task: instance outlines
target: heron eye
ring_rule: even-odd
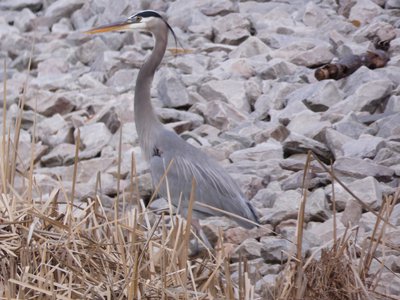
[[[140,16],[136,16],[135,20],[138,24],[142,19],[142,17]]]

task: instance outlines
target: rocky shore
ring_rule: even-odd
[[[204,228],[211,241],[218,238],[217,226],[224,227],[226,243],[232,244],[232,261],[237,260],[240,252],[249,259],[250,273],[257,273],[256,293],[260,292],[275,279],[293,246],[289,241],[295,238],[296,219],[303,194],[303,178],[309,151],[335,171],[335,176],[367,206],[360,205],[314,158],[308,169],[307,194],[303,251],[310,253],[333,238],[333,202],[335,198],[338,234],[344,232],[347,226],[358,226],[360,240],[371,234],[376,217],[368,208],[378,212],[387,197],[398,190],[400,174],[400,1],[392,0],[332,1],[277,1],[189,0],[163,1],[5,0],[0,3],[0,62],[7,64],[0,72],[1,82],[6,81],[7,127],[13,135],[19,111],[18,104],[24,98],[17,167],[21,174],[27,172],[34,156],[35,197],[45,199],[61,182],[68,196],[72,188],[76,143],[79,135],[80,146],[75,198],[82,201],[95,195],[96,189],[105,207],[112,209],[117,193],[121,199],[136,186],[135,176],[142,198],[148,200],[153,190],[147,165],[142,159],[133,117],[133,93],[137,72],[153,45],[152,37],[142,33],[113,33],[96,36],[84,35],[83,30],[123,18],[143,9],[152,9],[162,12],[178,36],[178,44],[171,37],[170,48],[183,47],[186,53],[175,55],[172,48],[166,55],[153,83],[152,101],[160,118],[189,142],[217,158],[237,181],[258,212],[262,223],[277,234],[265,229],[247,231],[224,219],[203,220]],[[390,41],[390,60],[385,67],[376,69],[362,67],[344,79],[317,81],[314,76],[315,68],[336,60],[346,53],[360,54],[370,50],[376,38]],[[389,270],[384,270],[382,291],[400,295],[400,251],[392,251],[400,246],[400,203],[392,211],[387,242],[393,246],[381,255]],[[17,177],[16,187],[24,187],[27,178]],[[165,203],[157,199],[150,208],[160,209]],[[136,163],[136,173],[132,175],[132,156]],[[0,93],[5,91],[2,83]]]

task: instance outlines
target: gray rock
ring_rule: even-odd
[[[374,161],[379,164],[386,166],[390,166],[395,164],[391,161],[398,161],[400,162],[400,157],[398,157],[398,152],[389,148],[384,148],[380,149],[374,158]],[[389,163],[386,162],[390,161]]]
[[[260,144],[259,144],[252,148],[245,149],[236,151],[230,155],[229,159],[234,162],[246,160],[263,161],[273,159],[282,159],[283,155],[282,147],[279,142],[272,139],[268,141]]]
[[[202,85],[199,91],[200,95],[207,99],[211,101],[223,101],[232,104],[236,108],[242,111],[246,112],[250,112],[250,106],[247,100],[246,90],[245,85],[243,81],[235,80],[227,79],[229,80],[212,80]]]
[[[283,169],[298,172],[296,171],[301,171],[305,170],[306,160],[307,162],[307,155],[305,154],[296,154],[298,155],[293,155],[279,162],[280,167]],[[321,167],[319,163],[314,160],[313,159],[310,163],[310,168],[313,173],[322,173],[326,171]]]
[[[356,200],[352,199],[345,204],[345,208],[340,220],[345,227],[347,227],[351,228],[354,226],[359,225],[362,214],[362,207]]]
[[[257,175],[251,174],[231,174],[232,177],[237,183],[243,192],[246,198],[249,199],[253,198],[257,191],[266,186],[268,182],[263,178]]]
[[[293,154],[304,153],[308,153],[308,151],[311,151],[323,159],[329,161],[332,159],[332,154],[327,147],[323,144],[317,141],[307,137],[292,132],[282,144],[285,156],[289,156]]]
[[[285,93],[291,91],[285,91],[281,90],[281,87],[277,86],[272,86],[267,89],[269,90],[264,90],[264,93],[258,98],[254,104],[254,112],[251,114],[258,119],[268,121],[274,121],[278,122],[281,115],[285,118],[285,113],[286,107],[283,111],[281,110],[277,111],[274,109],[282,109],[284,105],[283,106],[284,101]],[[290,89],[290,87],[285,84],[286,88]],[[307,108],[303,105],[304,109]],[[273,116],[276,119],[272,119]]]
[[[257,143],[261,143],[271,138],[281,142],[285,140],[288,136],[290,132],[286,127],[280,124],[267,123],[269,126],[262,131],[255,135],[255,140]]]
[[[163,102],[166,107],[180,107],[190,105],[192,104],[192,102],[186,89],[186,88],[180,79],[178,73],[170,69],[164,68],[160,70],[160,78],[157,84],[158,98]]]
[[[378,108],[382,105],[382,101],[387,97],[388,97],[393,89],[393,84],[391,81],[383,79],[384,80],[380,80],[370,81],[362,85],[352,94],[344,100],[335,105],[331,106],[329,110],[330,113],[335,113],[348,114],[352,112],[359,111],[365,111],[371,113],[371,114],[376,112]]]
[[[86,65],[93,65],[97,59],[101,61],[100,57],[104,54],[102,53],[108,49],[108,48],[104,41],[99,37],[94,37],[96,38],[91,39],[82,45],[78,47],[75,51],[76,58],[81,62]],[[105,57],[104,60],[106,59]]]
[[[103,89],[105,88],[105,87],[98,76],[102,77],[104,73],[100,72],[96,75],[95,71],[90,73],[84,74],[78,79],[79,85],[83,88]],[[102,74],[101,76],[99,75]]]
[[[127,92],[133,90],[134,83],[136,76],[137,78],[138,70],[134,69],[120,69],[122,70],[117,70],[107,81],[106,85],[113,88],[117,90],[118,93],[122,93]]]
[[[234,58],[250,58],[258,55],[262,55],[267,56],[271,50],[265,43],[258,38],[254,36],[249,36],[246,40],[239,44],[237,48],[230,52],[229,56],[231,59]]]
[[[116,112],[114,107],[112,107],[106,111],[103,110],[102,113],[97,115],[98,121],[104,123],[111,133],[113,134],[120,128],[121,124],[118,114]]]
[[[81,182],[86,183],[99,172],[101,173],[106,171],[110,167],[115,164],[115,159],[111,158],[95,158],[79,162],[79,171],[77,174],[77,182]],[[67,181],[71,182],[73,178],[73,172],[74,166],[72,165],[70,166],[64,166],[47,168],[39,168],[35,170],[35,173],[48,175],[54,178],[60,177],[63,181]]]
[[[281,237],[286,239],[290,241],[296,241],[297,231],[297,220],[292,219],[294,220],[288,220],[281,223],[277,226],[275,230],[280,236]],[[303,231],[302,240],[302,254],[307,256],[311,248],[320,246],[319,241],[315,239],[315,236],[306,231]]]
[[[202,124],[204,123],[204,119],[200,116],[197,114],[186,111],[174,109],[164,108],[160,108],[162,109],[157,109],[156,112],[159,117],[163,122],[164,123],[180,121],[185,121],[190,123],[191,127],[190,129],[192,129],[198,127]]]
[[[208,240],[214,245],[217,243],[220,233],[219,231],[220,229],[224,231],[228,229],[236,226],[235,222],[225,217],[209,217],[211,218],[207,218],[200,221],[200,224]]]
[[[325,186],[331,182],[330,178],[325,174],[318,174],[310,173],[306,182],[304,184],[304,171],[300,171],[291,175],[285,179],[281,181],[282,190],[286,191],[288,190],[302,188],[304,187],[310,190],[312,190],[317,187]]]
[[[237,12],[238,8],[238,7],[237,3],[227,0],[222,0],[220,1],[203,1],[202,3],[201,12],[208,16],[222,15],[226,15],[232,13]]]
[[[173,131],[175,131],[177,134],[181,134],[189,131],[192,127],[192,123],[189,121],[176,121],[178,122],[174,122],[166,124],[166,127]]]
[[[368,127],[358,121],[357,117],[352,112],[348,114],[344,117],[344,118],[337,122],[332,125],[332,128],[336,130],[338,132],[349,137],[354,139],[358,139],[362,133],[368,133],[369,131]]]
[[[346,80],[342,82],[341,89],[343,91],[344,95],[353,95],[361,86],[366,84],[371,81],[375,81],[384,80],[388,79],[387,76],[382,77],[384,76],[378,74],[372,70],[364,66],[363,66],[358,69],[350,76]],[[362,50],[365,51],[365,49]]]
[[[248,101],[251,107],[251,111],[254,104],[259,97],[261,96],[262,92],[262,82],[256,78],[254,77],[249,79],[245,82],[245,84],[246,94],[248,98]]]
[[[222,80],[227,79],[244,79],[242,78],[248,79],[256,75],[256,71],[254,67],[254,63],[250,60],[246,58],[232,58],[234,59],[229,59],[223,62],[216,68],[211,71],[210,74],[214,78]]]
[[[333,156],[336,160],[339,157],[344,156],[344,150],[343,148],[344,144],[349,143],[357,141],[331,128],[326,128],[324,132],[324,142],[329,149],[333,155]]]
[[[245,114],[231,105],[221,101],[213,101],[203,105],[196,105],[196,104],[192,107],[191,111],[195,112],[199,112],[204,118],[206,122],[213,126],[218,128],[221,130],[225,130],[231,128],[238,125],[242,121],[246,120],[246,114]]]
[[[202,124],[197,128],[193,130],[193,134],[194,134],[198,137],[203,138],[200,140],[200,144],[208,146],[212,144],[218,144],[222,142],[219,136],[220,132],[221,133],[220,129],[217,128],[208,124]],[[196,143],[199,144],[199,142]]]
[[[204,55],[201,55],[201,53],[197,53],[193,54],[189,53],[187,55],[174,57],[173,61],[171,63],[179,69],[179,71],[185,74],[202,73],[206,71],[209,63],[210,63],[210,58]],[[166,70],[170,71],[170,68],[162,68],[160,71],[164,70],[165,72]]]
[[[255,239],[260,237],[263,236],[272,235],[273,228],[269,225],[263,225],[263,227],[255,227],[249,230],[246,229],[242,227],[237,227],[231,228],[224,230],[224,241],[229,243],[236,244],[240,244],[244,241],[249,238]]]
[[[265,182],[271,182],[278,180],[282,180],[282,178],[286,178],[291,172],[283,170],[279,167],[279,160],[275,160],[261,161],[250,161],[246,160],[226,165],[225,169],[230,173],[243,174],[249,174],[264,178]]]
[[[48,90],[52,91],[63,90],[67,89],[68,90],[77,90],[78,86],[76,82],[75,81],[76,78],[74,78],[75,74],[73,73],[68,73],[66,74],[60,74],[56,76],[54,75],[42,76],[35,78],[31,81],[31,87],[35,89],[44,90]]]
[[[29,31],[32,27],[33,21],[36,17],[36,16],[30,9],[26,8],[25,8],[19,13],[19,17],[15,19],[14,24],[14,26],[18,28],[21,32]]]
[[[249,238],[251,239],[246,239],[242,244],[237,247],[232,255],[231,259],[234,261],[238,261],[240,256],[245,257],[250,260],[253,259],[259,258],[261,255],[261,250],[263,246],[263,244],[254,239]]]
[[[326,196],[324,191],[321,187],[307,195],[306,202],[305,213],[305,217],[307,220],[323,222],[329,219],[332,214],[328,204]]]
[[[349,19],[354,20],[358,20],[362,22],[363,23],[367,23],[371,22],[374,18],[382,14],[383,13],[383,9],[379,6],[373,2],[369,0],[363,0],[361,1],[357,1],[355,5],[351,8],[350,12]]]
[[[339,157],[335,162],[333,166],[335,172],[337,176],[346,176],[356,178],[363,178],[371,176],[383,181],[390,181],[394,174],[394,170],[390,168],[383,166],[377,164],[373,162],[366,159]]]
[[[29,111],[29,110],[24,112],[21,116],[21,128],[24,129],[28,130],[32,129],[32,125],[36,122],[41,122],[44,118],[43,116],[39,114],[34,111]],[[17,105],[16,104],[12,104],[9,109],[8,112],[8,116],[5,117],[10,119],[7,121],[9,128],[10,126],[12,131],[15,127],[15,120],[20,117],[20,111]],[[12,122],[10,125],[10,121]]]
[[[101,149],[103,147],[110,141],[112,134],[108,129],[105,124],[100,122],[101,123],[95,123],[83,126],[79,128],[80,132],[80,139],[85,151],[96,152],[94,155],[96,155]],[[76,139],[77,135],[77,129],[74,134]]]
[[[298,68],[297,66],[291,63],[279,58],[274,58],[265,63],[266,64],[259,65],[259,69],[258,67],[257,72],[261,77],[261,78],[265,80],[282,78],[295,74]]]
[[[167,13],[169,16],[168,22],[173,26],[179,27],[183,30],[188,30],[190,26],[195,27],[194,33],[201,30],[206,31],[211,30],[211,24],[208,26],[202,26],[198,29],[199,24],[207,24],[207,18],[199,9],[203,3],[201,3],[194,1],[189,1],[179,0],[170,4]],[[186,12],[192,9],[192,15]]]
[[[36,184],[38,188],[37,189],[33,189],[33,196],[36,197],[42,197],[42,199],[46,199],[46,197],[50,195],[53,190],[58,188],[60,187],[60,183],[56,180],[47,175],[41,174],[35,174],[34,176],[35,180],[35,184]]]
[[[278,188],[274,187],[273,188],[274,183],[270,183],[267,187],[262,189],[258,190],[256,195],[252,198],[252,203],[258,208],[272,208],[277,198],[279,193],[281,193],[280,185]]]
[[[191,19],[188,28],[189,31],[199,35],[210,40],[212,39],[213,33],[212,24],[206,20],[208,20],[208,18],[201,12],[196,10],[191,13],[192,14],[187,14],[184,16],[190,15]]]
[[[19,133],[19,142],[25,142],[28,144],[30,144],[32,140],[31,135],[28,131],[22,128],[20,128]],[[14,141],[16,137],[15,136],[15,129],[14,125],[12,125],[7,128],[7,132],[5,136],[7,139],[7,137],[10,131],[10,135],[11,141]],[[1,127],[0,132],[3,137],[3,128],[2,129]],[[11,109],[13,107],[12,105]]]
[[[289,60],[291,63],[302,66],[311,67],[329,63],[333,59],[333,55],[330,50],[331,46],[329,44],[319,41],[318,44],[313,42],[307,41],[297,41],[296,43],[287,47],[282,49],[276,50],[271,54],[274,57],[278,57]]]
[[[398,226],[400,225],[400,205],[398,204],[396,204],[393,209],[390,217],[390,221],[393,225]]]
[[[379,121],[378,124],[379,129],[376,135],[376,136],[386,138],[393,136],[395,136],[400,135],[400,113],[396,113],[396,114],[385,118]]]
[[[390,270],[391,271],[384,270],[386,271],[383,271],[379,281],[376,288],[377,293],[380,293],[386,295],[396,295],[400,294],[400,281],[396,273],[395,273]],[[379,264],[379,270],[383,270],[382,264]],[[394,255],[398,255],[395,252]],[[384,255],[386,256],[386,254],[387,250]],[[385,265],[386,267],[386,262]]]
[[[56,33],[65,34],[70,32],[71,30],[72,32],[73,27],[69,19],[68,19],[64,17],[60,21],[56,23],[52,26],[51,31],[52,33]]]
[[[229,160],[229,155],[238,150],[243,148],[243,146],[239,143],[241,142],[233,141],[224,141],[214,146],[212,146],[207,143],[201,143],[202,145],[207,144],[208,144],[208,146],[202,148],[207,154],[219,161],[223,162],[227,162],[228,158]],[[196,142],[195,146],[198,146],[199,144],[200,143]]]
[[[308,234],[314,237],[314,241],[316,244],[323,245],[328,242],[332,240],[334,237],[334,233],[333,218],[331,218],[326,221],[322,223],[318,222],[309,222],[307,225],[306,234]],[[344,226],[341,222],[337,221],[336,223],[336,227],[335,231],[338,237],[345,231],[345,227]],[[335,217],[339,220],[341,216],[341,213],[337,213]]]
[[[265,264],[262,258],[258,258],[248,262],[249,279],[253,282],[254,282],[259,279],[259,275],[262,275],[259,271],[262,267],[264,270],[269,267],[267,264]],[[231,267],[232,281],[234,282],[238,282],[239,276],[239,270],[242,269],[243,271],[243,265],[241,261],[233,263],[229,266]],[[272,274],[272,270],[277,269],[279,268],[275,268],[271,267],[270,269]],[[228,246],[230,244],[226,243],[225,242],[225,246]]]
[[[51,116],[56,114],[60,114],[62,115],[70,112],[74,109],[76,104],[75,102],[79,96],[75,93],[58,93],[53,95],[49,94],[43,97],[44,96],[40,92],[36,93],[36,97],[29,98],[26,103],[27,107],[32,109],[45,116]]]
[[[45,16],[51,18],[55,23],[59,20],[64,17],[68,17],[76,10],[82,7],[85,2],[83,1],[85,0],[59,0],[50,4],[47,8],[45,14]]]
[[[43,143],[51,146],[55,146],[62,143],[71,143],[73,142],[72,138],[72,134],[70,126],[68,124],[60,114],[56,114],[52,116],[43,120],[37,124],[36,132],[37,138],[39,138]]]
[[[38,142],[33,144],[31,141],[28,141],[21,139],[18,145],[18,155],[16,163],[17,163],[17,168],[19,172],[24,172],[29,170],[31,165],[31,161],[35,162],[37,161],[47,152],[48,148],[47,146],[42,144],[42,142]]]
[[[265,214],[261,209],[262,215],[261,222],[263,223],[265,221],[274,226],[286,220],[292,219],[296,219],[297,217],[299,207],[302,196],[300,192],[296,190],[287,190],[289,191],[284,191],[278,194],[273,205],[272,209],[268,209]]]
[[[70,144],[61,143],[51,150],[48,154],[44,155],[41,159],[41,163],[46,167],[63,166],[72,164],[74,161],[76,145]]]
[[[290,122],[287,126],[287,128],[291,132],[308,137],[314,139],[319,135],[326,129],[331,127],[331,122],[321,120],[321,114],[311,112],[306,110],[292,116]]]
[[[262,299],[268,299],[272,295],[271,291],[272,291],[275,285],[278,278],[278,275],[272,274],[267,274],[257,281],[255,285],[255,292],[260,295]]]
[[[103,195],[107,195],[111,197],[115,197],[115,196],[118,192],[122,192],[127,186],[127,182],[123,180],[120,180],[119,185],[119,191],[118,189],[117,178],[114,176],[110,174],[106,173],[102,173],[99,178],[97,176],[93,176],[89,182],[87,184],[92,187],[94,191],[96,187],[96,183],[98,186],[98,193],[99,193]]]
[[[289,103],[295,101],[301,101],[311,110],[315,112],[322,112],[328,110],[332,106],[341,101],[343,97],[340,91],[339,92],[337,82],[328,80],[330,81],[322,81],[309,84],[305,85],[301,88],[295,90],[287,96],[287,102]]]
[[[346,142],[342,145],[343,155],[347,157],[368,158],[373,159],[381,148],[385,147],[385,143],[383,138],[366,135],[362,135],[358,140],[350,140]]]
[[[136,173],[130,176],[138,175],[139,177],[150,173],[149,172],[148,165],[143,156],[139,146],[132,147],[132,146],[123,143],[121,150],[122,153],[120,167],[116,164],[108,168],[106,172],[112,175],[116,178],[120,177],[125,179],[129,173]],[[146,187],[146,191],[150,190],[152,187],[151,181],[148,183],[148,179],[146,177],[144,183]],[[118,156],[118,152],[114,151],[109,155],[109,158],[116,159]],[[104,147],[100,157],[105,156]],[[147,187],[149,183],[150,185]],[[131,169],[134,168],[134,170]]]
[[[395,113],[399,111],[400,111],[400,96],[392,95],[389,99],[386,105],[385,112],[386,113]]]
[[[213,29],[215,33],[215,42],[220,43],[232,45],[238,45],[250,36],[250,23],[247,19],[242,17],[239,13],[232,13],[227,15],[216,20],[213,25]]]
[[[317,28],[324,24],[329,18],[326,14],[325,10],[322,9],[316,4],[312,2],[308,2],[305,7],[305,9],[304,13],[302,17],[302,20],[305,25]]]
[[[284,262],[288,259],[288,254],[294,248],[294,244],[293,244],[286,240],[274,237],[263,237],[260,241],[262,245],[261,252],[261,257],[268,263],[274,264]]]
[[[302,100],[305,105],[311,110],[315,112],[319,112],[326,111],[330,107],[343,99],[343,97],[340,91],[337,86],[336,81],[322,81],[316,88],[315,92],[310,95]]]
[[[390,9],[399,9],[400,7],[400,2],[397,0],[387,0],[385,6],[385,8]]]
[[[20,93],[22,86],[20,83],[14,82],[11,80],[7,80],[6,97],[6,104],[8,108],[13,104],[17,104],[19,99]],[[1,88],[0,86],[0,91],[1,95],[4,95],[4,84]]]
[[[62,74],[64,74],[68,72],[68,63],[65,61],[61,60],[57,58],[51,58],[44,61],[39,62],[37,67],[38,73],[38,77],[54,76],[58,76]]]
[[[33,12],[36,12],[40,10],[43,6],[43,0],[5,0],[7,1],[2,1],[2,3],[0,3],[0,7],[1,9],[12,10],[23,10],[25,7]]]
[[[373,176],[369,176],[362,179],[356,180],[346,185],[357,197],[372,208],[376,209],[380,207],[382,203],[382,190],[377,180]],[[344,210],[348,202],[352,201],[354,198],[341,186],[335,183],[335,192],[336,210],[340,211]],[[331,192],[328,193],[330,202],[333,201]]]
[[[221,133],[220,137],[229,140],[234,140],[240,142],[244,147],[248,148],[254,146],[255,143],[260,143],[267,140],[274,133],[272,133],[276,128],[269,123],[260,121],[252,121],[248,122],[243,122],[234,128],[225,132]]]

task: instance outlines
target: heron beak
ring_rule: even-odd
[[[108,32],[115,31],[127,31],[136,28],[138,28],[144,26],[140,23],[134,23],[127,21],[129,20],[123,20],[125,21],[121,21],[105,25],[98,27],[96,27],[84,32],[84,33],[88,34],[92,34]],[[140,25],[142,26],[137,26]]]

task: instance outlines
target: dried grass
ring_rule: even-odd
[[[0,299],[228,299],[236,298],[241,292],[241,299],[253,299],[253,289],[246,272],[242,273],[240,288],[230,277],[229,260],[222,246],[222,233],[216,253],[205,252],[202,257],[193,258],[188,256],[189,251],[190,225],[177,216],[172,218],[154,214],[146,209],[142,202],[129,203],[128,199],[138,199],[138,189],[132,189],[130,194],[123,193],[123,211],[117,211],[121,204],[116,200],[113,213],[105,210],[99,197],[88,198],[86,203],[78,202],[74,198],[79,162],[79,132],[76,141],[76,146],[72,190],[67,192],[60,179],[59,186],[46,197],[41,194],[41,187],[35,184],[34,173],[34,140],[32,141],[31,162],[29,168],[18,169],[20,159],[18,152],[19,135],[25,98],[23,94],[20,100],[20,112],[14,124],[7,124],[6,92],[3,96],[3,113],[0,155]],[[134,157],[132,157],[132,184],[137,180]],[[18,177],[26,183],[24,188],[16,188],[14,183]],[[118,168],[120,170],[121,151],[119,150]],[[59,198],[68,199],[63,204]],[[7,84],[5,79],[4,86],[5,92]]]
[[[181,258],[187,247],[176,247],[181,243],[173,243],[181,238],[180,232],[185,232],[182,220],[177,219],[175,228],[166,230],[165,219],[162,215],[153,222],[154,217],[146,213],[142,216],[149,227],[137,223],[140,217],[136,208],[126,211],[119,220],[109,220],[99,200],[89,202],[85,208],[76,207],[69,213],[62,213],[57,202],[57,191],[47,202],[33,204],[20,202],[18,197],[2,195],[0,209],[0,263],[2,272],[0,278],[0,296],[6,298],[76,299],[207,299],[212,295],[216,299],[223,298],[226,285],[222,272],[227,259],[222,255],[197,259]],[[233,286],[230,280],[229,289]]]
[[[376,299],[400,299],[399,295],[385,294],[376,289],[381,284],[380,279],[383,270],[391,270],[376,255],[378,247],[386,245],[385,234],[388,227],[395,227],[388,221],[395,205],[400,198],[400,189],[396,194],[386,198],[379,212],[373,212],[377,218],[374,229],[366,241],[359,236],[358,226],[351,228],[347,227],[346,231],[338,236],[336,229],[336,217],[334,213],[333,231],[332,240],[315,251],[306,259],[299,255],[293,256],[286,264],[282,274],[278,278],[272,291],[273,299],[284,300],[300,299],[309,300],[319,299],[324,300],[353,300]],[[305,169],[303,198],[300,207],[297,226],[297,253],[301,253],[301,242],[303,238],[304,213],[307,197],[307,174],[310,170],[309,166],[312,159],[319,160],[313,154],[309,153]],[[371,272],[371,264],[374,259],[382,265],[378,272]],[[320,163],[332,177],[332,181],[344,186],[336,177],[333,172]],[[350,191],[356,199],[364,208],[369,209],[367,205]],[[335,207],[334,191],[333,193],[333,206]],[[400,277],[393,272],[395,276]]]

